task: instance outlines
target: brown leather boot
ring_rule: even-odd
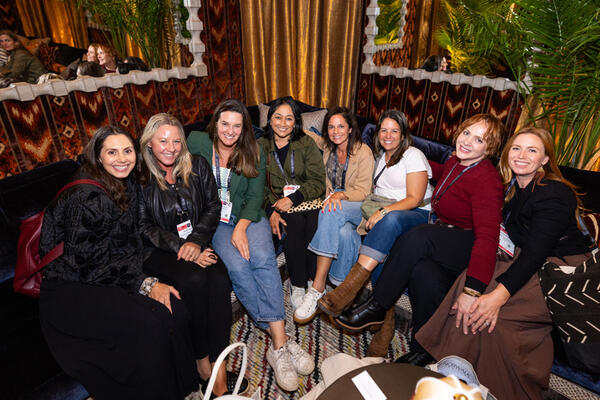
[[[367,351],[367,357],[385,357],[387,354],[389,346],[394,334],[395,326],[395,318],[394,305],[386,312],[385,320],[381,328],[373,337]]]
[[[371,273],[360,264],[356,262],[345,279],[336,289],[327,293],[319,300],[318,304],[319,308],[330,316],[337,317],[349,306],[350,306],[360,290],[365,284],[369,278]]]

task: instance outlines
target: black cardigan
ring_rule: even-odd
[[[143,239],[154,247],[177,253],[181,245],[186,242],[190,242],[200,245],[203,251],[209,244],[220,220],[221,204],[218,195],[214,176],[207,161],[202,156],[193,156],[192,163],[192,174],[190,178],[189,187],[184,186],[182,178],[178,177],[175,184],[169,185],[167,190],[162,191],[153,177],[142,189],[142,199],[140,203],[141,227]],[[177,211],[178,200],[182,210],[187,210],[187,215],[193,227],[193,232],[184,240],[179,237],[176,228],[181,221]]]
[[[528,186],[522,189],[515,185],[515,196],[503,207],[503,218],[506,229],[511,239],[517,247],[521,247],[521,253],[508,270],[497,278],[498,282],[503,284],[512,295],[518,291],[543,265],[547,257],[553,256],[558,257],[585,253],[590,250],[586,239],[577,226],[575,215],[577,204],[575,196],[569,187],[560,182],[543,178],[540,183],[536,183],[534,179]]]
[[[117,286],[137,293],[145,276],[142,271],[142,261],[143,247],[138,228],[138,190],[134,178],[129,178],[126,182],[130,202],[127,211],[122,211],[104,190],[93,185],[81,184],[68,189],[46,209],[40,237],[40,256],[44,255],[64,239],[64,253],[46,266],[43,270],[44,279],[56,279],[110,286]],[[79,171],[75,178],[94,179]]]

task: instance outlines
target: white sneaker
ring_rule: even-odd
[[[290,337],[287,341],[285,345],[289,353],[294,367],[297,373],[303,375],[308,375],[314,371],[315,365],[312,357],[303,349],[296,343],[294,339]]]
[[[296,310],[302,303],[303,298],[305,294],[305,289],[301,287],[298,287],[291,285],[291,293],[290,298],[293,309]]]
[[[301,305],[295,310],[293,319],[296,323],[300,324],[304,324],[309,322],[315,317],[317,310],[318,300],[323,296],[325,292],[320,292],[315,289],[311,286],[305,294]]]
[[[267,352],[267,361],[274,370],[276,381],[279,387],[286,391],[296,391],[299,385],[298,378],[291,356],[287,349],[286,344],[277,350],[274,350],[272,345],[270,345]]]

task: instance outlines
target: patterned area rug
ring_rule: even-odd
[[[366,332],[356,335],[345,334],[331,324],[325,314],[318,315],[309,325],[296,325],[293,321],[293,313],[289,300],[289,279],[284,284],[286,311],[286,329],[289,334],[295,336],[298,343],[314,357],[316,368],[310,376],[301,377],[299,390],[292,393],[283,391],[277,386],[272,368],[268,364],[266,357],[268,347],[271,343],[269,336],[255,326],[246,314],[232,326],[231,335],[231,342],[243,342],[247,344],[248,350],[248,364],[246,375],[249,381],[250,388],[246,395],[250,396],[260,386],[263,399],[298,399],[308,392],[321,380],[320,367],[324,359],[341,352],[357,357],[364,357],[372,336],[371,332]],[[388,356],[393,359],[408,351],[408,347],[405,335],[399,333],[401,329],[397,329]],[[228,370],[238,371],[241,364],[242,355],[241,351],[232,353],[229,359]]]

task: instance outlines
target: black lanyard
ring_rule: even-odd
[[[215,158],[215,168],[216,166],[215,176],[216,182],[219,189],[224,189],[228,192],[230,187],[232,172],[230,169],[227,180],[227,186],[223,187],[221,185],[220,169],[220,165],[218,153],[217,151],[213,150]]]
[[[273,156],[281,172],[283,177],[286,182],[287,185],[287,181],[286,174],[277,154],[276,150],[273,151]],[[291,172],[291,178],[295,183],[294,154],[294,150],[289,149],[291,150],[290,160]],[[275,147],[275,142],[274,145]]]
[[[336,186],[337,171],[338,165],[338,160],[337,151],[335,151],[334,154],[334,168],[332,174],[333,175],[331,180],[332,184],[334,190],[343,189],[345,189],[345,182],[349,161],[349,156],[347,155],[343,170],[342,177],[341,186],[339,187]]]
[[[373,180],[373,188],[375,188],[377,184],[378,180],[387,167],[387,166],[384,159],[384,165],[382,169],[380,171],[375,177]]]
[[[441,198],[450,187],[465,173],[472,168],[478,165],[482,160],[479,160],[473,164],[469,165],[456,176],[440,194],[441,189],[449,178],[456,167],[459,163],[458,161],[452,168],[448,174],[444,179],[441,184],[436,186],[432,198],[432,203],[434,206],[438,204]]]
[[[173,190],[175,191],[176,197],[175,207],[178,215],[180,217],[180,221],[182,222],[187,219],[189,219],[189,215],[188,210],[186,203],[181,196],[177,187],[174,183],[173,185],[170,185]]]

